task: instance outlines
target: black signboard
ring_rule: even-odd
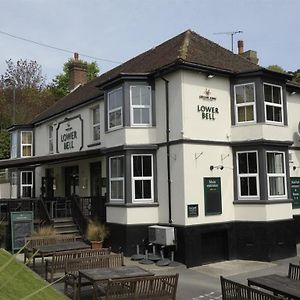
[[[210,177],[208,178],[204,178],[204,190],[205,210],[205,215],[210,215],[221,214],[222,212],[221,191],[221,179],[218,177]]]
[[[31,211],[24,211],[22,212],[11,212],[11,222],[12,244],[12,251],[17,250],[23,247],[25,238],[26,237],[31,235],[33,231],[33,212]]]
[[[290,180],[291,195],[293,200],[293,208],[300,208],[300,177],[291,177]]]
[[[189,204],[191,205],[187,205],[187,209],[188,217],[197,217],[199,214],[198,208],[198,204]]]

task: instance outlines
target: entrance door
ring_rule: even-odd
[[[65,167],[65,197],[69,198],[73,195],[79,195],[79,170],[78,166],[68,166],[70,167]]]
[[[53,199],[54,195],[54,176],[53,169],[46,169],[46,176],[44,177],[42,177],[42,197],[45,198],[49,199]]]

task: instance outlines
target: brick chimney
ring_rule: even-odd
[[[257,52],[253,50],[249,50],[245,52],[244,51],[244,42],[241,40],[239,40],[238,43],[238,54],[244,57],[253,63],[258,64],[259,59],[257,57]]]
[[[69,81],[69,90],[71,91],[80,84],[84,84],[87,83],[87,65],[79,60],[79,55],[78,53],[74,53],[74,60],[73,58],[69,67],[70,76]]]

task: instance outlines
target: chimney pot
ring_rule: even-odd
[[[80,84],[82,85],[83,84],[87,83],[87,64],[79,60],[79,55],[76,51],[74,54],[74,59],[70,61],[69,70],[70,74],[69,83],[69,90],[71,91],[75,88]]]
[[[74,60],[77,61],[79,60],[79,55],[76,51],[74,54]]]
[[[240,54],[244,53],[244,44],[243,40],[238,40],[238,54]]]

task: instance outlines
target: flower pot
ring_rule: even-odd
[[[102,249],[103,245],[103,241],[91,241],[91,248],[94,249]]]

